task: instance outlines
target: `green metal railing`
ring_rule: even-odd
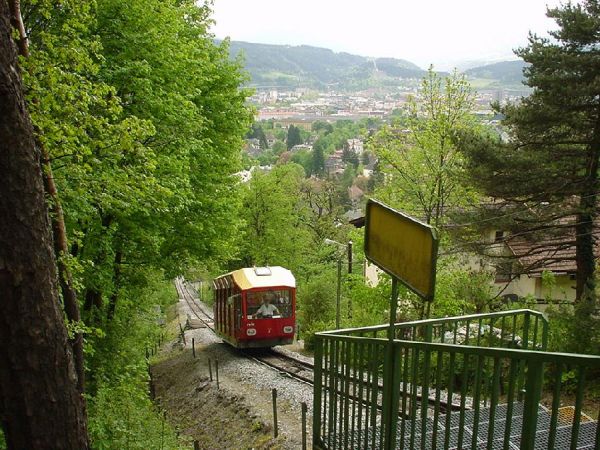
[[[600,372],[600,357],[540,352],[546,347],[547,323],[541,314],[533,311],[516,311],[396,324],[392,352],[384,335],[386,327],[374,327],[319,333],[316,340],[313,436],[315,447],[331,449],[454,449],[472,448],[525,449],[542,448],[555,449],[600,448],[598,410],[590,411],[585,400],[589,395],[587,381]]]
[[[449,343],[493,347],[545,350],[547,346],[548,326],[547,320],[541,312],[525,309],[510,311],[433,319],[399,323],[395,323],[395,335],[397,339],[416,341]],[[360,328],[336,330],[324,333],[328,335],[357,336],[386,338],[389,325],[379,325]]]

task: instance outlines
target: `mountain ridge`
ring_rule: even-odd
[[[345,52],[336,52],[326,48],[307,45],[288,45],[264,44],[241,41],[229,41],[230,56],[234,58],[242,54],[245,67],[251,77],[251,85],[260,88],[313,88],[320,89],[334,87],[347,90],[355,90],[379,86],[397,86],[401,80],[420,80],[427,72],[410,61],[398,58],[361,56]],[[521,60],[490,63],[463,71],[468,78],[484,80],[484,84],[491,88],[507,86],[515,87],[523,81],[522,71],[526,64]]]

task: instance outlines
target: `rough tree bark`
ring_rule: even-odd
[[[0,342],[0,416],[8,447],[16,449],[88,449],[85,403],[77,388],[77,377],[57,292],[58,279],[54,256],[52,237],[39,161],[41,156],[35,146],[31,122],[25,107],[15,45],[11,38],[10,15],[7,0],[0,0]]]
[[[68,319],[73,322],[79,322],[81,319],[78,300],[73,284],[71,273],[64,260],[64,256],[69,254],[66,228],[63,211],[54,179],[49,154],[46,147],[37,138],[35,144],[40,150],[44,184],[46,192],[50,199],[51,219],[54,241],[54,248],[58,266],[59,280],[66,314]],[[11,23],[18,32],[19,38],[16,43],[20,55],[26,58],[30,57],[28,38],[22,18],[20,6],[20,0],[8,0],[11,16]],[[71,342],[73,349],[75,365],[77,376],[77,383],[80,393],[84,392],[85,379],[83,343],[83,333],[76,333]]]

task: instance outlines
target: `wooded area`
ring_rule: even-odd
[[[0,387],[1,448],[154,448],[158,441],[164,449],[184,446],[148,397],[146,348],[162,331],[158,323],[177,296],[170,282],[177,275],[206,279],[228,270],[255,265],[281,265],[292,270],[298,282],[299,325],[308,349],[315,332],[335,327],[337,284],[341,287],[341,327],[357,327],[387,322],[391,285],[385,274],[375,287],[364,282],[362,232],[348,221],[370,195],[435,226],[441,237],[435,301],[430,314],[439,317],[515,307],[501,298],[489,269],[476,270],[468,264],[468,258],[510,259],[511,277],[527,273],[526,257],[541,271],[561,262],[576,265],[576,300],[574,306],[551,305],[550,350],[600,353],[596,287],[598,166],[600,154],[600,4],[593,0],[548,11],[560,26],[551,40],[534,36],[518,54],[530,64],[524,73],[533,92],[517,104],[494,105],[503,122],[493,128],[472,117],[473,90],[457,71],[445,77],[430,69],[406,109],[387,119],[317,121],[305,129],[290,124],[286,129],[274,120],[254,123],[242,60],[230,60],[228,42],[215,42],[209,30],[212,10],[191,0],[98,0],[92,3],[75,0],[0,0]],[[424,317],[426,305],[407,290],[401,289],[398,321]],[[258,140],[260,153],[255,157],[242,152],[245,137]],[[524,251],[507,257],[489,251],[501,243]],[[325,163],[336,151],[343,169],[332,175]],[[366,151],[356,154],[347,142],[361,138]],[[489,230],[507,232],[494,242],[482,238]],[[536,298],[520,298],[518,306],[534,306]],[[351,257],[349,268],[338,275],[337,266]],[[252,177],[241,183],[240,170],[247,168]],[[553,283],[551,270],[541,273],[545,283]]]

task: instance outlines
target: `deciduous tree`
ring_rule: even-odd
[[[310,234],[302,222],[303,216],[303,206],[301,196],[301,190],[304,178],[304,172],[301,166],[292,163],[280,166],[275,166],[272,171],[264,173],[256,170],[252,179],[245,187],[243,206],[244,228],[244,250],[242,256],[245,265],[282,265],[294,271],[307,260],[306,255],[310,253],[312,242]]]
[[[384,176],[384,184],[378,188],[377,195],[383,200],[410,213],[435,226],[441,225],[448,208],[462,204],[468,194],[459,180],[463,175],[463,159],[452,140],[453,135],[461,129],[474,127],[471,112],[474,102],[473,92],[464,77],[455,72],[443,80],[430,68],[428,74],[423,80],[417,97],[410,100],[410,113],[406,127],[395,125],[383,127],[370,141],[371,148],[379,158],[380,169]]]

